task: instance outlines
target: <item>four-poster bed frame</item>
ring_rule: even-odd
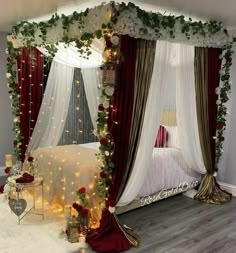
[[[116,110],[127,110],[119,104],[119,99],[115,93],[106,92],[107,86],[114,87],[117,81],[116,75],[122,48],[119,44],[119,36],[128,35],[133,38],[148,40],[164,40],[188,43],[198,47],[213,47],[222,49],[223,62],[220,73],[220,79],[223,83],[219,95],[224,98],[218,105],[217,119],[216,124],[217,129],[216,144],[216,166],[209,169],[205,181],[210,182],[211,190],[207,189],[207,183],[201,188],[207,190],[203,192],[208,196],[201,199],[208,201],[209,192],[213,192],[213,195],[221,193],[214,177],[216,173],[216,168],[222,153],[222,138],[225,127],[226,103],[228,99],[227,95],[230,90],[230,71],[233,40],[221,22],[212,21],[206,22],[187,20],[182,16],[164,16],[158,13],[145,12],[138,7],[131,3],[127,5],[123,3],[119,4],[112,2],[107,4],[98,6],[80,13],[75,12],[70,16],[63,16],[54,15],[48,22],[32,23],[24,21],[13,27],[12,34],[8,36],[8,48],[9,60],[7,64],[7,74],[9,89],[12,101],[12,111],[15,118],[13,128],[16,134],[15,145],[15,155],[19,159],[21,152],[21,131],[19,121],[20,110],[19,97],[19,90],[15,88],[17,72],[16,67],[16,58],[21,48],[42,46],[47,49],[52,58],[56,54],[56,49],[53,44],[59,42],[64,42],[69,45],[71,41],[75,43],[79,52],[86,57],[90,54],[89,49],[93,39],[104,37],[106,44],[104,59],[104,73],[103,84],[101,88],[101,100],[109,102],[107,107],[105,103],[98,110],[97,128],[95,132],[100,141],[98,158],[101,162],[100,169],[100,177],[95,184],[99,185],[98,192],[105,202],[105,207],[103,211],[99,229],[90,231],[87,235],[87,240],[97,252],[118,252],[128,249],[130,245],[138,246],[138,241],[130,231],[120,225],[115,215],[115,206],[127,182],[130,171],[126,168],[127,154],[123,158],[123,163],[118,163],[122,158],[121,149],[128,154],[128,147],[114,148],[114,142],[122,137],[119,128],[115,133],[109,131],[109,117],[112,113],[108,105],[117,106]],[[120,77],[120,86],[124,82],[126,77]],[[119,245],[114,249],[113,240],[117,241]],[[133,83],[132,77],[129,77],[128,83]],[[159,199],[154,194],[150,199]],[[121,119],[120,128],[125,126]],[[128,122],[127,130],[133,122]],[[118,71],[126,71],[121,67]],[[125,59],[131,62],[131,57]],[[143,203],[149,203],[147,199]]]

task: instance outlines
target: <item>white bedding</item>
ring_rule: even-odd
[[[184,159],[180,150],[176,148],[154,148],[152,155],[151,167],[148,172],[146,179],[140,191],[139,196],[147,196],[151,194],[155,193],[163,189],[166,189],[178,186],[182,183],[189,183],[200,179],[200,175],[189,168],[184,160]]]
[[[70,145],[42,148],[36,150],[31,154],[39,159],[39,174],[45,176],[45,198],[51,203],[56,203],[61,205],[70,204],[77,199],[75,192],[79,188],[84,186],[89,189],[94,181],[94,176],[99,174],[95,153],[98,151],[99,143],[86,143],[88,144],[76,145]],[[183,158],[180,150],[176,148],[154,148],[152,156],[151,168],[148,172],[146,179],[140,191],[139,196],[146,196],[164,189],[175,187],[182,183],[189,183],[200,179],[200,175],[189,169]]]
[[[39,160],[39,164],[38,173],[45,177],[45,198],[49,203],[54,204],[60,204],[62,207],[66,204],[72,204],[74,200],[79,200],[75,193],[81,187],[85,187],[88,189],[93,187],[92,183],[94,182],[94,176],[99,174],[96,156],[95,158],[96,149],[87,148],[83,146],[77,145],[66,145],[64,146],[48,147],[44,148],[40,148],[32,152],[31,155]]]

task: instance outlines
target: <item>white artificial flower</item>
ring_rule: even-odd
[[[109,151],[105,151],[105,155],[108,156],[110,155]]]
[[[221,104],[221,100],[219,98],[216,102],[217,105],[220,105]]]
[[[222,88],[224,87],[224,83],[220,82],[219,87]]]
[[[105,100],[103,103],[103,107],[106,109],[108,109],[110,104],[108,100]]]
[[[111,42],[112,44],[117,46],[118,45],[119,45],[120,40],[118,36],[116,35],[115,35],[111,37]]]
[[[224,74],[224,70],[222,68],[219,72],[220,75],[223,75]]]
[[[105,92],[108,96],[112,96],[114,93],[114,87],[107,87],[105,88]]]
[[[11,77],[11,74],[10,73],[6,73],[6,77],[9,78]]]
[[[7,48],[6,47],[5,53],[8,54],[9,54],[9,52]]]
[[[115,213],[116,208],[114,207],[109,206],[109,208],[108,209],[110,213]]]
[[[9,97],[12,101],[12,95],[11,95]]]
[[[222,88],[218,87],[215,89],[215,93],[218,95],[222,94],[221,93],[221,89]]]
[[[214,172],[213,175],[215,178],[217,176],[217,172]]]
[[[14,123],[17,123],[19,120],[18,116],[17,118],[16,116],[13,120]]]
[[[216,139],[216,136],[211,137],[214,139]]]

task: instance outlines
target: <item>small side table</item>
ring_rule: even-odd
[[[42,212],[34,212],[34,214],[41,215],[43,220],[44,218],[44,177],[40,176],[35,176],[34,181],[30,183],[16,183],[16,179],[20,177],[18,176],[11,176],[7,178],[7,183],[10,188],[10,194],[12,190],[12,188],[15,188],[16,192],[16,200],[19,201],[20,197],[20,191],[24,189],[30,189],[30,187],[33,191],[33,204],[31,208],[25,211],[20,215],[18,217],[18,224],[20,224],[20,221],[30,212],[36,208],[35,199],[35,188],[37,187],[41,187],[41,204]]]

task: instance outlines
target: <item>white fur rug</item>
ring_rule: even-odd
[[[54,211],[50,208],[46,206],[45,209],[45,218],[43,221],[41,216],[29,213],[22,221],[22,225],[17,225],[17,216],[11,212],[9,207],[8,202],[5,198],[4,194],[0,194],[0,253],[16,253],[20,252],[29,253],[53,253],[51,252],[60,253],[76,253],[80,252],[79,248],[79,243],[69,243],[61,234],[63,227],[63,215],[60,213]],[[90,250],[86,250],[86,252],[91,252]]]

